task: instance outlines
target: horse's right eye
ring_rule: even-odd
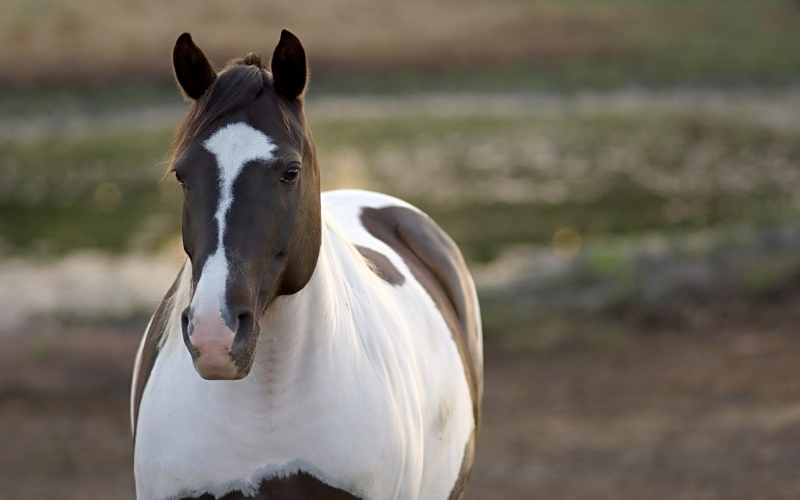
[[[174,174],[176,179],[178,183],[179,183],[183,186],[185,186],[184,180],[180,174],[176,169],[174,172]]]

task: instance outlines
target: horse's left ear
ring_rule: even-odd
[[[281,33],[280,39],[273,53],[271,64],[274,88],[279,95],[291,101],[300,97],[305,89],[308,75],[305,51],[301,42],[294,34],[284,29]]]

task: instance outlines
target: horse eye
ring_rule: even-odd
[[[176,179],[179,184],[184,185],[184,180],[180,174],[176,169],[174,172],[174,174]]]
[[[298,177],[301,169],[297,166],[291,166],[282,174],[281,181],[285,183],[292,183],[296,181]]]

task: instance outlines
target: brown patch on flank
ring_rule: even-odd
[[[479,314],[475,306],[475,288],[463,258],[457,246],[429,216],[415,210],[398,206],[388,206],[381,208],[364,207],[361,212],[361,222],[370,233],[394,249],[404,260],[415,277],[422,285],[433,300],[451,331],[454,340],[459,350],[472,397],[475,423],[477,429],[480,419],[480,405],[483,383],[482,341],[479,325]]]
[[[135,440],[140,403],[147,383],[158,354],[159,344],[167,325],[169,318],[174,306],[172,299],[177,289],[185,267],[182,267],[173,283],[166,293],[154,314],[147,330],[144,334],[145,338],[140,359],[138,361],[138,370],[134,381],[135,393],[133,400],[133,435]]]
[[[465,448],[459,473],[448,500],[461,500],[474,462],[475,438],[480,422],[480,405],[483,387],[483,362],[479,312],[476,308],[475,289],[470,275],[459,249],[449,236],[427,215],[405,207],[388,206],[381,208],[363,207],[361,214],[362,225],[374,236],[393,248],[404,260],[415,277],[422,285],[433,300],[449,328],[459,352],[472,399],[475,427]]]
[[[262,482],[258,491],[255,496],[246,495],[238,491],[229,493],[222,497],[221,500],[304,500],[308,499],[321,500],[360,500],[359,498],[343,490],[331,486],[304,472],[300,472],[290,476],[273,478]],[[213,495],[206,494],[199,497],[186,497],[180,500],[215,500]]]
[[[370,248],[359,245],[355,245],[358,251],[363,256],[374,273],[389,284],[397,286],[401,285],[405,282],[405,278],[386,256],[379,252]]]

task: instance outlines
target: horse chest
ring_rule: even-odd
[[[262,487],[274,492],[262,497],[274,500],[300,498],[415,500],[448,499],[457,481],[474,428],[469,391],[456,346],[437,308],[409,285],[384,287],[367,293],[357,289],[357,298],[339,312],[350,322],[326,333],[308,315],[278,314],[270,316],[263,332],[294,332],[292,336],[262,336],[250,376],[238,381],[206,381],[199,377],[178,331],[170,331],[153,367],[143,395],[136,426],[135,467],[138,500],[237,498],[237,494],[261,499]],[[297,338],[290,350],[271,344],[273,338]],[[313,294],[305,298],[302,291],[295,300],[318,302]],[[287,478],[295,482],[274,483]]]
[[[372,491],[379,482],[393,483],[398,480],[385,472],[401,470],[404,453],[401,429],[393,429],[380,403],[370,396],[376,392],[362,384],[358,402],[344,391],[337,391],[296,380],[266,388],[253,377],[234,382],[204,381],[195,373],[185,349],[171,337],[165,345],[153,371],[142,402],[135,447],[135,469],[139,500],[162,500],[168,498],[205,498],[203,494],[222,496],[236,491],[255,496],[270,480],[292,478],[301,472],[313,479],[295,484],[279,483],[283,491],[314,491],[321,496],[320,486],[343,492]],[[344,496],[331,498],[358,498]]]

